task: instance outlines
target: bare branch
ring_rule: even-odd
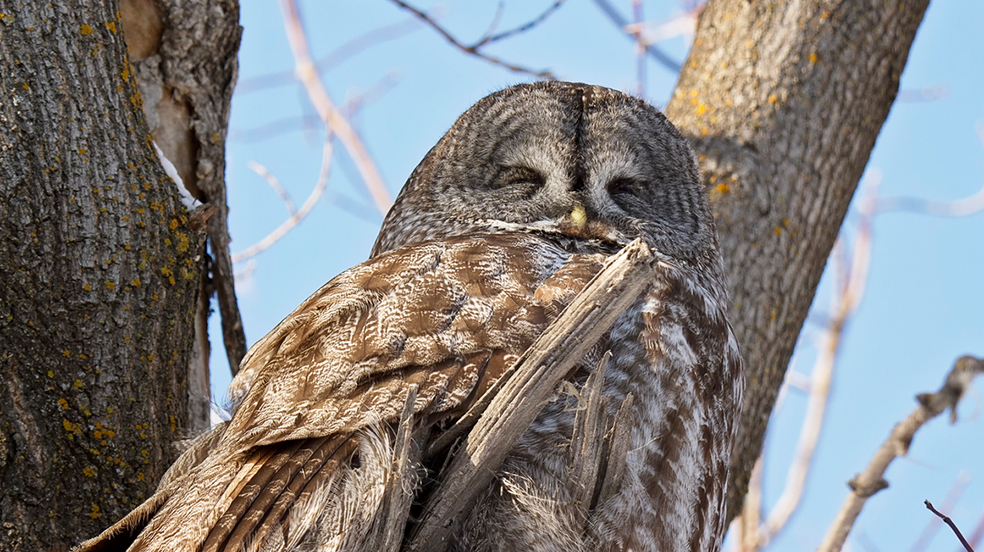
[[[476,48],[502,40],[531,30],[542,23],[560,7],[567,0],[555,0],[555,2],[538,16],[522,25],[506,31],[486,37],[474,45]],[[497,21],[501,13],[501,3],[500,9],[496,16]],[[490,26],[490,30],[494,28]]]
[[[904,420],[896,425],[864,471],[849,482],[850,491],[817,552],[835,552],[841,549],[855,521],[868,498],[889,485],[882,476],[895,458],[906,454],[916,432],[928,421],[948,409],[952,411],[951,420],[955,420],[957,404],[976,375],[984,372],[984,360],[970,356],[963,356],[955,362],[954,366],[947,376],[943,386],[935,393],[917,395],[919,406]]]
[[[641,241],[637,240],[608,260],[605,267],[585,288],[524,354],[515,367],[502,377],[508,379],[495,395],[447,469],[443,471],[441,483],[425,505],[424,514],[411,539],[409,551],[434,550],[453,533],[480,492],[486,488],[505,457],[553,395],[558,384],[611,326],[614,322],[638,297],[651,280],[658,256],[651,253]]]
[[[967,552],[975,552],[971,546],[963,536],[954,522],[947,516],[935,509],[929,500],[925,500],[924,503],[929,510],[944,521],[952,530],[965,548]]]
[[[388,40],[395,39],[421,27],[416,19],[411,18],[401,22],[375,29],[361,35],[345,43],[314,62],[315,67],[319,75],[370,47]],[[245,94],[256,91],[294,83],[297,81],[296,71],[287,70],[241,79],[236,85],[235,94]]]
[[[945,98],[949,95],[948,87],[944,85],[937,85],[913,89],[903,89],[899,91],[896,98],[896,102],[919,102],[932,101]]]
[[[304,86],[309,98],[322,120],[338,137],[356,164],[363,179],[372,196],[378,210],[384,215],[393,202],[376,166],[361,140],[349,122],[335,106],[321,82],[311,58],[306,38],[294,0],[281,0],[286,32],[295,58],[297,76]]]
[[[269,172],[266,167],[259,163],[251,160],[247,163],[247,167],[263,178],[281,199],[285,205],[290,215],[293,216],[297,213],[296,207],[288,192],[281,186],[279,181],[276,176]]]
[[[940,511],[947,514],[951,512],[957,501],[971,481],[969,473],[962,471],[946,496],[940,509]],[[942,518],[938,517],[933,517],[929,521],[923,531],[910,549],[910,552],[921,552],[927,549],[929,545],[942,523]]]
[[[608,18],[628,37],[633,40],[638,40],[631,34],[625,33],[625,29],[629,24],[627,20],[614,8],[608,0],[594,0],[595,3]],[[668,69],[674,72],[679,72],[682,67],[680,62],[674,60],[657,47],[649,44],[646,48],[646,53],[656,61]]]
[[[296,212],[276,229],[261,240],[243,251],[236,253],[231,256],[233,262],[240,262],[250,258],[270,247],[303,220],[314,207],[326,188],[331,165],[332,147],[332,139],[329,135],[325,141],[320,174],[317,183],[309,196],[300,209]]]
[[[927,200],[908,197],[888,197],[878,200],[877,212],[902,211],[945,217],[962,217],[984,211],[984,185],[977,192],[963,199],[948,201]],[[984,146],[984,125],[979,124],[976,129],[979,138]]]
[[[463,52],[480,58],[488,62],[518,73],[526,74],[540,79],[555,80],[554,75],[548,71],[538,71],[510,63],[499,58],[480,52],[480,47],[498,38],[492,37],[484,38],[474,45],[470,46],[464,44],[453,36],[427,14],[401,0],[390,0],[400,7],[410,12],[420,20],[432,28],[454,46]]]

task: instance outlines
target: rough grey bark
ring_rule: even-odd
[[[225,228],[224,141],[239,42],[238,5],[234,0],[125,0],[79,1],[47,4],[0,1],[0,191],[0,361],[5,392],[0,395],[0,496],[1,550],[63,550],[118,519],[148,495],[175,456],[174,443],[207,426],[209,397],[205,327],[209,290],[203,232],[182,205],[172,180],[162,171],[151,137],[168,153],[195,194],[215,206],[207,222],[215,250],[228,251]],[[243,334],[233,294],[229,319]],[[231,293],[231,264],[219,286]],[[127,61],[126,47],[139,62],[134,66]],[[142,105],[154,124],[148,128]]]
[[[225,139],[231,98],[237,74],[237,56],[241,35],[238,0],[123,0],[120,7],[129,53],[144,102],[144,110],[155,142],[175,168],[185,186],[196,199],[215,207],[207,226],[213,263],[203,274],[204,292],[215,290],[218,300],[227,355],[233,375],[246,351],[246,340],[235,294],[229,244],[225,182]],[[191,419],[199,430],[207,427],[209,398],[207,315],[209,293],[204,293],[198,309],[199,330],[196,341],[196,355],[190,367]]]
[[[5,388],[0,397],[0,521],[3,525],[0,550],[63,550],[112,522],[152,493],[156,482],[175,456],[172,443],[182,437],[187,413],[187,373],[204,240],[189,227],[189,217],[171,180],[162,170],[150,140],[133,72],[127,60],[115,2],[26,3],[4,0],[0,2],[0,195],[0,380]]]
[[[729,505],[731,518],[737,513],[762,442],[772,407],[825,263],[859,179],[898,90],[900,76],[929,0],[893,0],[882,2],[814,0],[766,2],[739,0],[712,0],[701,15],[693,47],[665,113],[693,141],[700,158],[730,276],[732,307],[731,318],[744,352],[747,383],[739,436],[734,449]]]

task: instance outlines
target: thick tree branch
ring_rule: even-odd
[[[841,549],[855,521],[869,497],[888,486],[884,478],[887,468],[895,458],[906,454],[917,431],[927,422],[947,410],[951,409],[951,422],[956,421],[956,407],[975,376],[984,372],[984,360],[970,356],[963,356],[955,362],[942,387],[935,393],[917,395],[919,406],[904,420],[896,425],[864,471],[849,482],[850,491],[817,552],[835,552]]]

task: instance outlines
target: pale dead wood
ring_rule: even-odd
[[[413,497],[412,486],[408,480],[411,476],[410,472],[419,458],[419,450],[412,441],[414,427],[413,406],[416,401],[418,390],[418,385],[411,385],[397,429],[393,458],[393,465],[388,477],[382,503],[382,517],[376,529],[376,549],[382,552],[398,552],[403,541],[407,521]]]
[[[875,454],[870,464],[848,483],[851,489],[817,552],[835,552],[841,549],[854,523],[868,498],[889,485],[882,476],[895,458],[906,454],[916,432],[927,422],[951,408],[951,422],[955,421],[957,404],[976,375],[984,372],[984,360],[970,356],[963,356],[955,362],[943,385],[937,392],[930,394],[921,394],[916,397],[919,405],[908,417],[896,425],[886,440]]]
[[[297,78],[304,86],[309,99],[324,123],[335,133],[354,161],[380,213],[385,214],[392,204],[392,199],[375,163],[349,121],[334,104],[323,85],[311,57],[305,33],[294,0],[281,0],[281,5],[284,16],[284,24],[295,60]]]
[[[555,322],[542,334],[518,362],[515,372],[491,401],[486,411],[477,422],[448,468],[444,471],[440,485],[425,505],[425,510],[407,549],[419,551],[440,549],[462,521],[480,492],[486,488],[505,457],[550,399],[559,383],[605,333],[619,316],[636,300],[651,280],[656,258],[641,241],[636,240],[608,261],[605,267],[578,295]]]
[[[609,424],[606,401],[603,392],[604,376],[612,353],[607,352],[587,380],[581,392],[580,408],[576,413],[571,443],[570,460],[571,469],[570,481],[575,499],[581,506],[582,511],[586,514],[591,509],[604,457],[604,440]]]

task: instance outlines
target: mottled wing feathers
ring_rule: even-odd
[[[601,256],[572,256],[551,243],[530,235],[485,235],[406,247],[348,270],[321,289],[251,350],[233,387],[243,394],[230,432],[243,445],[254,446],[289,440],[352,432],[374,422],[398,419],[410,383],[419,385],[415,414],[434,414],[453,410],[474,394],[480,375],[494,378],[537,337],[601,266]]]
[[[385,432],[400,417],[411,385],[418,386],[413,412],[430,423],[456,418],[507,369],[602,267],[602,255],[573,255],[533,234],[471,236],[409,246],[384,254],[341,274],[314,294],[250,350],[230,391],[237,407],[227,429],[207,460],[154,495],[165,499],[134,550],[254,550],[267,539],[297,540],[312,524],[328,524],[312,511],[333,506],[324,489],[343,494],[344,479],[359,467],[374,432]]]

